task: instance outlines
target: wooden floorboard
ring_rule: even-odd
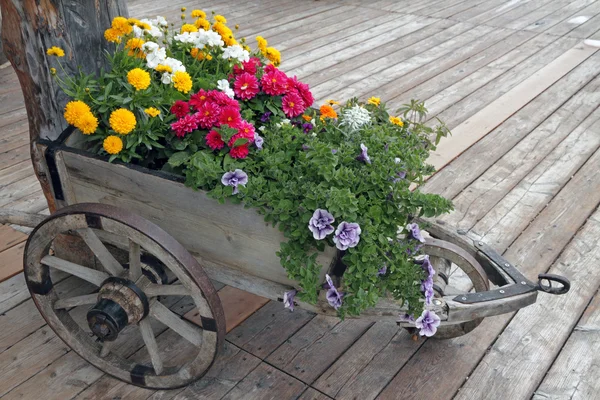
[[[48,328],[31,301],[20,268],[25,235],[10,227],[0,226],[0,372],[0,397],[10,399],[264,399],[366,399],[535,398],[593,398],[598,392],[598,315],[600,274],[597,270],[600,188],[597,170],[600,163],[600,56],[593,47],[580,50],[582,38],[600,39],[600,0],[359,0],[320,2],[305,0],[260,0],[239,3],[214,0],[164,2],[129,0],[130,14],[138,17],[164,15],[176,21],[183,6],[222,13],[253,46],[257,34],[263,34],[283,55],[282,69],[310,84],[318,104],[328,98],[380,96],[392,112],[412,98],[424,99],[432,114],[447,122],[455,135],[440,144],[437,166],[447,165],[424,185],[424,191],[440,193],[454,200],[456,211],[440,219],[466,237],[488,242],[531,278],[547,270],[569,276],[574,286],[567,296],[540,295],[536,304],[518,312],[486,319],[473,333],[449,341],[411,340],[410,334],[394,324],[324,317],[300,309],[290,313],[283,305],[215,283],[224,304],[228,330],[225,347],[206,377],[191,386],[171,391],[153,391],[128,385],[100,372],[71,351]],[[0,67],[0,206],[47,214],[47,206],[30,162],[27,118],[16,75],[9,66]],[[90,289],[64,274],[53,273],[53,281],[60,292],[74,295]],[[133,334],[123,337],[131,357],[147,363],[147,353]],[[157,337],[173,348],[172,361],[180,360],[189,349],[178,346],[178,338],[165,333]],[[173,310],[194,320],[195,312],[187,302],[172,304]],[[589,18],[581,23],[570,21],[579,15]],[[86,308],[71,311],[81,318]]]

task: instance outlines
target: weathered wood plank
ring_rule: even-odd
[[[304,392],[298,399],[299,400],[325,400],[332,399],[328,396],[327,396],[311,387],[308,387]]]
[[[223,400],[232,400],[236,399],[243,400],[256,400],[266,398],[288,399],[297,397],[305,390],[306,385],[300,381],[265,363],[262,363],[256,368],[223,397]]]
[[[575,0],[577,1],[572,1],[566,6],[542,18],[523,28],[524,29],[534,31],[546,31],[556,25],[564,21],[566,22],[579,15],[580,11],[591,4],[596,2],[596,0]]]
[[[587,307],[582,317],[574,328],[567,342],[540,385],[534,393],[533,400],[540,400],[555,399],[559,400],[574,399],[592,399],[600,393],[600,381],[598,377],[600,373],[600,366],[595,361],[595,355],[600,354],[600,292],[597,292],[594,298]]]
[[[244,322],[228,333],[227,340],[233,343],[248,352],[262,359],[264,359],[313,318],[314,314],[304,310],[296,308],[294,312],[284,308],[281,302],[271,301],[267,304],[258,310]]]
[[[0,252],[8,249],[26,240],[27,236],[20,232],[15,230],[8,226],[4,225],[0,225]]]
[[[0,265],[0,282],[4,281],[20,273],[23,269],[23,252],[25,245],[24,241],[12,247],[0,252],[0,259],[2,262]]]

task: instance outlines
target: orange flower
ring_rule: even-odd
[[[302,117],[305,121],[310,122],[312,118],[311,116],[307,115],[302,115]]]
[[[320,107],[321,118],[320,116],[321,121],[322,121],[326,118],[337,118],[338,116],[335,110],[330,105],[326,104],[325,104]]]

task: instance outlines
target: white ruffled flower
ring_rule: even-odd
[[[351,132],[354,132],[367,125],[371,123],[371,115],[369,111],[359,105],[356,105],[351,108],[344,110],[342,114],[342,120],[339,125],[348,127]]]
[[[248,62],[250,58],[249,52],[241,47],[240,45],[234,45],[225,48],[222,57],[225,59],[235,59],[241,62]]]
[[[258,129],[259,131],[264,132],[266,130],[266,126],[260,126]]]
[[[146,24],[151,28],[147,29],[143,29],[135,25],[133,27],[133,33],[135,37],[140,38],[145,35],[149,35],[155,38],[161,38],[163,35],[162,31],[154,25],[152,21],[148,19],[143,19],[139,21]]]
[[[217,89],[225,93],[228,97],[233,98],[234,96],[234,92],[230,87],[229,83],[226,79],[222,79],[217,81]]]
[[[168,27],[168,23],[166,19],[165,18],[161,16],[157,16],[155,19],[151,20],[150,21],[152,25],[155,25],[164,27]]]
[[[204,45],[215,47],[223,47],[225,44],[221,37],[218,33],[211,30],[207,31],[202,30],[198,32],[197,31],[198,37],[197,47],[201,48],[203,44]]]
[[[182,62],[178,60],[173,58],[168,57],[162,61],[161,64],[170,67],[172,71],[163,73],[161,80],[163,84],[170,84],[172,81],[172,75],[179,71],[185,72],[186,69]]]
[[[197,32],[183,32],[185,33],[181,33],[174,36],[174,40],[184,43],[195,43],[198,39],[198,37]]]

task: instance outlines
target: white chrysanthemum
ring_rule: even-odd
[[[352,133],[367,125],[371,123],[371,115],[369,111],[359,105],[356,105],[351,108],[347,109],[342,112],[342,116],[340,126],[345,126],[349,128]]]
[[[174,40],[184,43],[195,43],[198,39],[198,32],[183,32],[183,33],[175,35]]]
[[[168,26],[168,22],[167,21],[164,17],[160,16],[157,16],[155,19],[151,20],[150,21],[152,25],[166,27]]]
[[[223,47],[225,44],[221,37],[218,33],[211,30],[207,31],[201,30],[197,33],[198,40],[197,38],[197,45],[196,47],[200,48],[204,45],[215,47]]]
[[[165,65],[170,67],[172,71],[163,73],[161,82],[164,84],[170,84],[172,81],[172,75],[179,71],[185,72],[186,69],[182,62],[178,60],[173,58],[168,57],[162,61],[160,64]]]
[[[229,83],[226,79],[222,79],[217,81],[217,89],[225,93],[228,97],[233,98],[234,96],[234,92],[230,87]]]
[[[249,52],[238,45],[233,45],[225,48],[222,56],[224,59],[235,59],[241,62],[248,62],[250,58]]]
[[[161,38],[163,35],[162,31],[158,27],[153,24],[151,20],[143,19],[139,21],[146,24],[151,28],[149,29],[143,29],[135,25],[133,27],[133,33],[135,37],[140,38],[145,35],[149,35],[155,38]]]
[[[152,69],[156,68],[159,64],[163,63],[166,58],[166,48],[161,48],[158,44],[154,42],[148,41],[142,45],[142,49],[146,54],[146,58],[147,66]]]

